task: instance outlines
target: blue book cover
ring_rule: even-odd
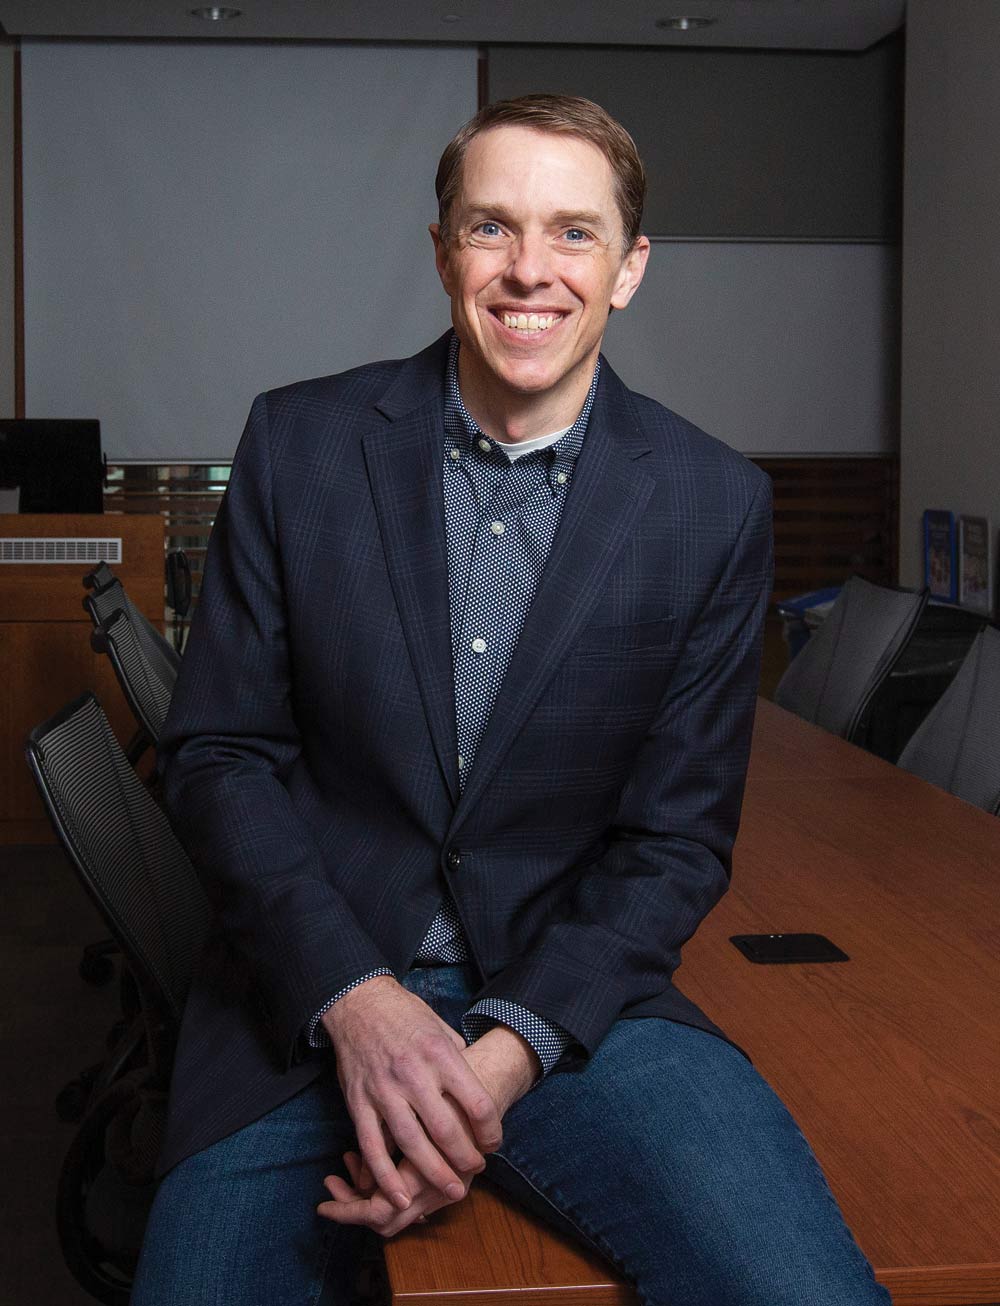
[[[923,513],[924,549],[924,580],[932,598],[946,601],[955,602],[958,596],[957,545],[954,514],[950,511],[929,509]]]

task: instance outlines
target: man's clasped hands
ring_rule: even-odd
[[[366,1225],[386,1239],[468,1193],[474,1176],[485,1168],[485,1154],[498,1148],[502,1139],[502,1119],[509,1107],[529,1090],[541,1073],[537,1055],[520,1035],[499,1024],[470,1045],[425,1003],[389,976],[377,976],[345,994],[321,1019],[335,1051],[339,1082],[356,1131],[360,1151],[343,1156],[352,1183],[332,1174],[323,1181],[332,1199],[318,1205],[318,1214],[339,1224]]]

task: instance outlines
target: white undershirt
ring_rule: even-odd
[[[518,442],[503,442],[499,440],[494,441],[507,455],[511,461],[532,452],[545,448],[554,443],[564,435],[571,428],[567,427],[553,433]]]

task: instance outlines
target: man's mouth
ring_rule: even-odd
[[[507,328],[527,334],[548,330],[559,322],[563,315],[558,313],[517,313],[504,310],[494,310],[494,314],[502,323]]]

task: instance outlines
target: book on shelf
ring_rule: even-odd
[[[991,533],[989,519],[984,517],[962,515],[959,520],[959,601],[962,606],[990,615],[993,598]]]
[[[924,582],[932,597],[954,603],[958,598],[957,556],[957,546],[954,514],[950,510],[926,509],[923,515],[924,565]]]

